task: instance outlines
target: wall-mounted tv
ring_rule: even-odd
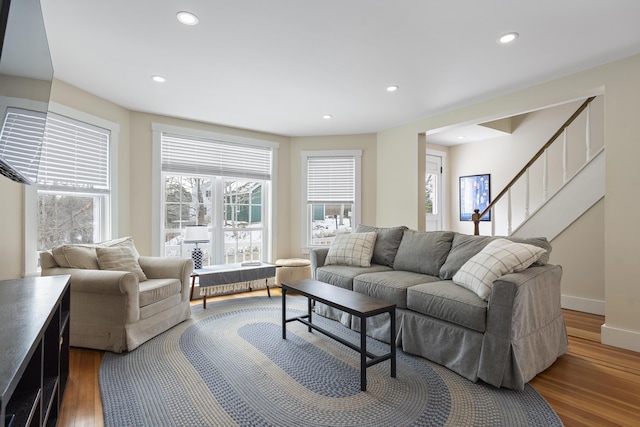
[[[0,0],[0,126],[0,173],[13,181],[31,185],[36,182],[53,75],[53,69],[45,29],[40,0]]]

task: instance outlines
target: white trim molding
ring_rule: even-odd
[[[561,307],[565,309],[577,311],[599,315],[604,316],[605,314],[605,301],[597,300],[565,295],[561,295]]]
[[[629,350],[633,351],[640,352],[640,332],[627,330],[610,326],[605,323],[601,328],[601,342],[604,344]]]
[[[352,229],[354,230],[360,224],[361,214],[361,207],[362,181],[361,174],[362,150],[318,150],[314,151],[300,151],[301,159],[301,219],[301,253],[308,254],[311,246],[309,240],[309,228],[307,210],[307,192],[308,170],[308,158],[313,157],[353,157],[355,162],[355,191],[354,210],[352,220]]]

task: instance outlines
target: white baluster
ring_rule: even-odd
[[[548,196],[548,149],[544,151],[543,164],[543,202],[547,200]]]
[[[512,212],[511,193],[511,189],[510,187],[507,193],[508,199],[507,197],[508,209],[508,219],[507,217],[508,222],[508,226],[507,235],[511,235],[512,231]]]
[[[496,222],[495,217],[495,206],[490,209],[491,223],[491,236],[495,236],[495,226]]]
[[[530,168],[527,168],[525,176],[525,219],[528,219],[530,215]]]
[[[589,162],[592,156],[591,151],[591,142],[590,121],[590,115],[591,103],[587,106],[586,117],[586,162]]]
[[[565,127],[563,134],[563,183],[566,183],[568,180],[568,149],[567,134],[567,130]]]

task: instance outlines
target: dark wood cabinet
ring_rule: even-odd
[[[69,275],[61,276],[38,277],[0,281],[0,427],[6,426],[17,427],[54,426],[56,425],[69,372],[69,330],[70,300]]]

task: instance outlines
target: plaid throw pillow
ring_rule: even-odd
[[[539,259],[547,250],[533,245],[512,242],[505,239],[496,239],[485,246],[485,248],[466,262],[453,277],[453,282],[474,292],[482,299],[488,300],[492,290],[493,282],[503,275],[524,270]]]
[[[375,243],[377,235],[375,232],[367,232],[363,233],[339,234],[336,236],[330,247],[325,261],[325,265],[345,265],[363,267],[370,267]]]

